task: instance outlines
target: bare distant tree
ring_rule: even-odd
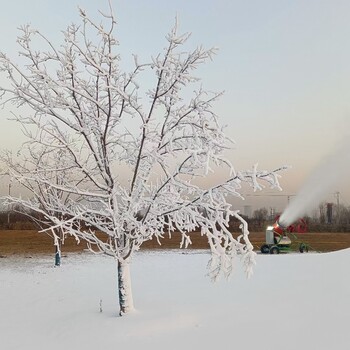
[[[253,217],[257,222],[258,226],[261,227],[266,221],[268,216],[268,212],[267,208],[264,207],[253,211]]]
[[[87,243],[92,251],[107,254],[117,261],[118,272],[120,315],[133,309],[129,271],[129,262],[132,255],[146,240],[162,238],[164,234],[179,232],[182,236],[182,247],[191,243],[190,233],[199,228],[208,239],[212,255],[209,267],[210,274],[214,279],[221,273],[227,275],[231,272],[233,256],[240,255],[247,273],[251,273],[254,257],[253,246],[249,243],[247,224],[227,201],[227,195],[240,196],[238,192],[242,182],[247,182],[255,189],[261,189],[261,180],[273,187],[278,187],[278,169],[271,171],[258,171],[256,165],[252,170],[237,172],[222,153],[232,147],[211,106],[221,94],[204,90],[193,73],[199,65],[211,59],[216,50],[199,47],[187,53],[183,47],[190,35],[178,35],[177,24],[166,37],[167,43],[165,50],[155,56],[147,63],[140,63],[138,57],[134,55],[134,67],[129,73],[121,70],[118,43],[114,36],[116,22],[111,8],[109,14],[103,14],[102,23],[96,23],[80,9],[81,25],[72,24],[64,32],[63,44],[57,46],[39,32],[28,26],[22,26],[18,42],[21,47],[20,55],[25,62],[20,66],[2,52],[0,59],[2,72],[6,74],[10,84],[2,89],[2,103],[11,103],[17,108],[30,107],[32,113],[16,113],[14,118],[21,124],[28,139],[21,153],[27,165],[22,168],[8,160],[8,166],[14,181],[31,186],[36,195],[29,200],[11,198],[42,214],[51,224],[47,230],[59,229]],[[200,186],[197,179],[206,177],[218,166],[227,179],[206,189]],[[242,235],[236,240],[232,236],[227,226],[232,215],[242,221]]]

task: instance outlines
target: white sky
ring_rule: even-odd
[[[221,117],[223,124],[228,124],[227,134],[237,141],[236,149],[229,156],[237,169],[244,169],[259,161],[260,168],[274,168],[288,163],[293,168],[284,174],[281,183],[285,194],[295,194],[313,168],[337,146],[339,141],[349,137],[350,117],[350,22],[348,18],[350,11],[350,2],[346,0],[263,0],[238,1],[225,0],[171,0],[126,1],[112,0],[117,17],[121,54],[126,59],[134,52],[145,58],[160,52],[165,45],[164,37],[174,23],[174,17],[178,15],[181,32],[192,32],[190,43],[193,47],[202,44],[207,47],[216,46],[220,50],[215,60],[201,69],[199,73],[205,87],[215,91],[225,90],[225,96],[216,104],[216,110]],[[97,8],[106,9],[108,1],[76,0],[0,0],[2,10],[0,15],[1,49],[16,58],[17,48],[15,44],[18,26],[29,22],[57,43],[60,37],[60,31],[72,22],[78,22],[78,5],[95,15]],[[0,139],[2,148],[17,148],[21,142],[18,126],[6,121],[7,111],[0,111]],[[287,203],[286,197],[249,197],[241,206],[253,204],[281,208]],[[332,191],[340,191],[340,198],[346,204],[350,204],[350,190],[345,179],[331,191],[328,200],[335,201]]]

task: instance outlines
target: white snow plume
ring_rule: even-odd
[[[306,213],[306,211],[313,209],[328,195],[330,191],[334,190],[336,183],[350,173],[350,143],[348,140],[343,142],[337,149],[320,163],[310,175],[306,182],[285,210],[279,219],[279,223],[283,226],[288,226]]]

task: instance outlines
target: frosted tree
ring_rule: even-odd
[[[8,180],[9,175],[13,177],[17,183],[21,177],[20,184],[21,188],[24,189],[26,194],[31,196],[31,201],[26,201],[21,198],[9,197],[7,199],[8,204],[12,207],[19,208],[14,211],[19,211],[26,215],[29,219],[35,223],[36,227],[46,233],[52,238],[55,249],[55,266],[61,266],[61,247],[64,243],[65,235],[62,227],[53,227],[57,222],[52,220],[53,217],[60,218],[63,214],[52,209],[51,202],[53,198],[58,198],[61,203],[68,206],[68,201],[71,194],[63,191],[58,188],[62,180],[67,174],[63,167],[58,166],[63,158],[60,157],[62,153],[58,152],[55,158],[49,157],[50,162],[54,161],[56,171],[53,170],[51,165],[45,162],[46,157],[45,154],[51,151],[42,146],[39,152],[38,148],[34,148],[32,143],[25,143],[18,152],[21,156],[15,156],[9,151],[2,151],[0,154],[0,160],[10,171],[1,174],[4,181]],[[34,172],[43,174],[45,172],[44,178],[57,185],[54,188],[47,183],[35,181],[34,182],[30,174]],[[36,203],[33,211],[32,202]],[[14,206],[11,204],[19,204]]]
[[[239,191],[242,182],[248,183],[255,189],[261,189],[264,183],[278,188],[278,169],[271,171],[259,171],[255,165],[252,170],[237,172],[223,154],[232,147],[232,142],[226,137],[212,106],[221,94],[206,91],[194,74],[197,67],[213,57],[215,50],[201,47],[186,52],[184,45],[189,38],[189,34],[179,35],[177,23],[167,36],[165,49],[145,63],[141,63],[137,56],[133,56],[133,68],[128,72],[121,71],[121,59],[118,53],[119,44],[114,35],[116,24],[112,9],[106,14],[101,14],[101,22],[96,22],[80,9],[81,25],[71,24],[63,33],[63,42],[58,47],[41,33],[28,26],[22,26],[18,40],[20,46],[21,66],[3,52],[0,57],[2,73],[7,75],[9,84],[1,89],[3,104],[12,104],[17,108],[13,118],[19,122],[28,139],[20,153],[27,165],[22,168],[8,156],[7,164],[13,180],[25,185],[34,194],[30,199],[14,198],[10,199],[41,214],[50,225],[46,230],[59,230],[87,243],[91,251],[108,255],[116,260],[118,274],[120,315],[133,309],[129,269],[131,255],[139,249],[143,242],[152,239],[160,240],[165,235],[178,234],[182,236],[181,246],[186,247],[191,243],[191,233],[196,230],[207,237],[212,256],[208,266],[210,276],[214,279],[222,274],[226,276],[230,274],[235,256],[239,256],[249,276],[254,262],[253,248],[249,241],[247,224],[227,201],[227,195],[240,196]],[[225,181],[204,188],[202,179],[218,169],[227,176]],[[230,216],[242,221],[242,234],[235,240],[228,228]]]

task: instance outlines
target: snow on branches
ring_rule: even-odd
[[[196,48],[184,53],[183,46],[189,38],[188,34],[180,35],[176,24],[167,36],[167,48],[147,62],[141,63],[135,54],[133,61],[134,66],[129,73],[121,71],[118,42],[114,36],[116,23],[112,11],[103,17],[103,24],[97,24],[81,9],[81,25],[72,24],[64,31],[62,44],[56,45],[42,34],[28,26],[20,27],[21,35],[17,38],[23,63],[20,67],[4,53],[0,53],[0,68],[10,82],[9,86],[1,88],[2,104],[12,104],[20,110],[25,106],[27,112],[13,116],[21,125],[28,139],[23,146],[18,163],[9,153],[3,158],[13,179],[31,191],[31,199],[12,199],[42,214],[49,225],[48,231],[58,229],[88,243],[91,250],[112,256],[122,263],[147,240],[162,238],[164,234],[178,232],[182,235],[182,246],[189,246],[191,232],[198,230],[207,237],[212,254],[209,270],[212,277],[216,278],[222,271],[226,276],[231,272],[233,256],[241,255],[248,275],[254,262],[253,248],[249,241],[247,225],[226,199],[228,195],[240,196],[239,191],[242,182],[248,183],[255,189],[260,189],[263,181],[278,189],[278,173],[282,168],[271,171],[259,171],[256,166],[250,171],[237,172],[223,154],[231,145],[213,109],[213,103],[222,95],[204,90],[194,73],[197,67],[213,57],[215,49]],[[207,177],[217,167],[227,174],[227,181],[208,188],[199,185],[198,179]],[[229,219],[233,216],[242,221],[242,235],[235,240],[228,228]],[[154,87],[142,90],[145,83],[144,72],[154,75]],[[195,92],[188,96],[188,86]]]

